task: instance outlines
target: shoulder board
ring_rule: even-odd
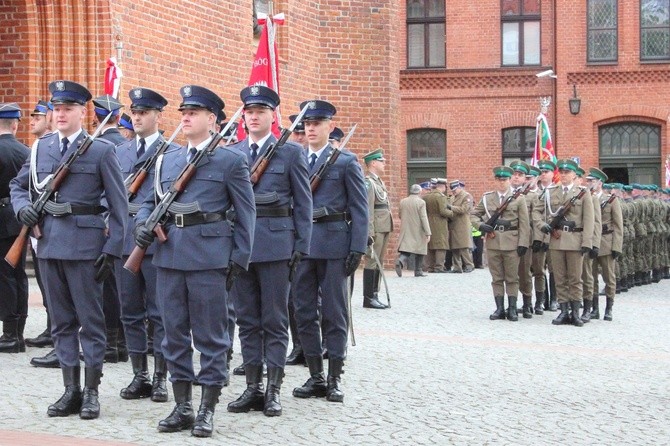
[[[495,193],[495,191],[489,191],[487,192],[486,192],[482,195],[487,195]]]
[[[371,181],[369,177],[365,177],[365,182],[364,180],[366,188],[369,188],[371,185]]]
[[[38,139],[41,139],[47,138],[55,134],[57,132],[49,132],[45,134]]]
[[[544,189],[546,190],[550,189],[554,189],[558,187],[558,185],[550,185],[552,186],[548,186]]]

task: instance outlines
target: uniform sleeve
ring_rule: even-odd
[[[375,196],[374,185],[369,177],[365,177],[364,181],[367,195],[368,222],[368,237],[372,237],[375,235],[374,216],[374,208]]]
[[[345,187],[348,199],[348,209],[352,219],[351,232],[350,251],[362,253],[366,252],[369,223],[369,214],[367,193],[361,166],[353,156],[347,164],[345,174]]]
[[[531,221],[534,241],[545,241],[545,234],[541,232],[540,228],[545,224],[546,213],[546,209],[545,194],[548,194],[549,192],[545,190],[544,193],[540,193],[535,199],[532,209]]]
[[[602,234],[602,214],[600,206],[600,200],[594,195],[592,199],[594,218],[594,228],[592,246],[598,248],[600,247],[601,240]]]
[[[236,161],[230,170],[227,180],[227,186],[229,195],[235,208],[236,215],[235,226],[233,233],[233,238],[234,244],[231,256],[231,260],[241,266],[246,270],[249,264],[254,235],[256,216],[256,212],[253,189],[250,181],[248,164],[245,156],[238,156]]]
[[[125,237],[125,223],[128,216],[128,204],[125,186],[124,185],[120,165],[113,148],[110,144],[105,149],[101,162],[101,172],[104,194],[107,204],[109,215],[108,223],[109,231],[109,235],[102,251],[115,257],[120,258],[122,254],[123,244]]]
[[[10,196],[14,212],[18,217],[18,212],[26,206],[31,205],[29,190],[30,162],[30,158],[29,156],[23,165],[17,176],[10,181]]]
[[[530,236],[531,227],[528,212],[528,208],[526,204],[525,197],[522,195],[517,198],[518,202],[517,204],[518,210],[518,246],[523,247],[528,247],[528,243]]]
[[[612,241],[612,251],[616,251],[621,253],[623,249],[623,217],[621,205],[619,198],[615,198],[610,205],[611,207],[611,223],[613,232]]]
[[[591,249],[593,246],[593,234],[595,223],[595,216],[593,206],[593,201],[589,195],[582,197],[582,225],[583,229],[582,234],[582,247]]]
[[[312,229],[312,214],[313,208],[312,197],[306,160],[303,156],[300,149],[296,147],[294,159],[291,164],[289,176],[291,187],[293,202],[293,216],[295,235],[294,250],[305,254],[309,254]]]
[[[480,225],[483,221],[482,217],[485,213],[485,210],[483,202],[487,196],[485,194],[478,203],[473,209],[470,213],[470,219],[471,223],[474,227],[478,229]]]

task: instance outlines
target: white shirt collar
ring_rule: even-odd
[[[308,159],[312,157],[311,156],[312,154],[316,154],[317,158],[318,159],[326,148],[327,147],[329,146],[329,143],[326,143],[322,148],[315,152],[313,151],[311,147],[308,147]]]
[[[259,149],[263,147],[267,140],[271,137],[272,133],[271,132],[266,135],[266,136],[262,138],[258,141],[255,143],[258,145]],[[251,145],[254,141],[252,140],[250,134],[248,138],[248,144],[250,148],[251,146]]]
[[[144,138],[145,142],[145,150],[149,150],[147,149],[157,140],[160,135],[160,134],[157,130],[157,132]],[[136,143],[138,149],[140,145],[139,139],[140,141],[141,137],[138,135],[136,137]]]
[[[69,147],[68,145],[69,148],[79,136],[81,132],[82,134],[83,129],[80,128],[78,131],[71,135],[67,137],[67,138],[69,142]],[[63,134],[59,132],[59,141],[63,141],[61,140],[65,137],[64,136]]]
[[[196,146],[195,147],[197,151],[201,151],[209,144],[212,139],[212,137],[211,136]],[[187,153],[193,146],[189,143],[188,146]]]

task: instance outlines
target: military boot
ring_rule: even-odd
[[[133,399],[145,398],[151,396],[151,381],[148,372],[147,354],[131,354],[130,357],[134,376],[130,384],[125,388],[120,391],[121,398],[130,400]]]
[[[566,302],[565,303],[561,303],[559,304],[560,312],[559,314],[552,322],[553,325],[561,325],[569,323],[568,321],[570,315],[569,310],[570,304]]]
[[[331,402],[343,402],[344,397],[344,393],[339,387],[340,381],[340,377],[343,372],[343,359],[330,358],[329,361],[329,366],[327,380],[327,386],[326,399]]]
[[[579,327],[583,327],[584,323],[580,317],[579,314],[580,306],[581,302],[577,301],[570,301],[570,306],[572,310],[571,313],[571,321],[572,325]]]
[[[62,367],[63,382],[65,387],[65,393],[54,403],[48,407],[47,413],[49,417],[65,417],[70,415],[80,413],[82,402],[82,393],[80,385],[80,366],[74,367]]]
[[[280,416],[282,413],[282,408],[280,398],[280,391],[284,374],[284,369],[277,367],[268,367],[268,382],[265,393],[263,413],[267,416]]]
[[[286,359],[286,365],[296,365],[305,364],[304,354],[299,337],[297,327],[297,323],[295,317],[295,310],[292,303],[289,303],[288,309],[289,321],[289,328],[293,347]]]
[[[47,325],[46,329],[35,338],[26,338],[25,341],[26,346],[42,348],[43,347],[53,347],[53,341],[51,337],[51,325],[50,320],[47,316]]]
[[[603,315],[603,320],[608,321],[612,321],[612,316],[613,298],[607,298],[606,301],[606,306],[604,316]]]
[[[619,291],[624,293],[628,291],[628,285],[627,276],[625,276],[620,279],[621,288]]]
[[[202,390],[201,402],[191,433],[193,436],[200,437],[211,437],[214,429],[213,418],[216,405],[218,402],[222,387],[220,386],[215,386],[203,385]]]
[[[549,277],[549,286],[550,296],[549,311],[556,311],[560,308],[557,301],[556,282],[555,284],[554,274],[550,272]]]
[[[533,311],[532,296],[528,296],[524,295],[523,298],[523,318],[530,319],[533,315]]]
[[[363,308],[382,309],[388,308],[377,299],[376,289],[378,292],[378,283],[379,281],[378,270],[374,269],[364,269],[363,286],[364,292]]]
[[[5,353],[14,353],[25,352],[25,343],[19,337],[19,320],[9,320],[7,321],[3,321],[3,333],[0,339],[0,352]]]
[[[103,375],[102,370],[86,367],[84,373],[85,383],[82,396],[82,401],[80,413],[80,418],[85,419],[95,419],[99,417],[100,413],[100,407],[98,399],[98,387],[100,383],[100,379]]]
[[[240,397],[236,400],[228,404],[227,411],[235,413],[245,413],[251,410],[260,411],[264,409],[264,396],[262,380],[263,372],[263,365],[255,365],[245,364],[245,371],[247,387]]]
[[[590,314],[589,319],[600,319],[599,306],[599,296],[594,296],[592,302],[592,309]]]
[[[593,301],[592,300],[584,299],[583,304],[583,311],[581,317],[581,322],[586,323],[590,322],[591,314],[591,310]],[[599,297],[597,296],[593,296],[593,299],[597,299]]]
[[[117,346],[118,338],[118,329],[106,329],[106,346],[104,358],[104,363],[119,363],[119,354]]]
[[[294,388],[292,396],[300,398],[321,397],[325,397],[327,393],[327,386],[323,371],[323,359],[319,356],[316,357],[306,356],[306,361],[309,368],[310,377],[303,386]]]
[[[495,303],[496,307],[496,310],[489,316],[490,320],[495,320],[502,319],[504,320],[506,318],[504,306],[504,296],[494,296]]]
[[[515,296],[508,296],[508,300],[507,319],[510,321],[518,321],[518,316],[516,304],[517,302],[517,297]]]
[[[536,301],[534,309],[535,314],[538,315],[543,315],[544,311],[543,303],[544,299],[544,292],[536,292]]]
[[[415,263],[414,276],[417,277],[424,277],[428,276],[423,272],[423,261],[424,257],[425,256],[416,254],[415,257]]]
[[[172,384],[173,392],[176,404],[172,412],[167,418],[160,421],[157,428],[159,432],[176,432],[192,428],[195,420],[195,417],[192,405],[192,383],[188,381],[177,381]]]
[[[60,363],[56,353],[55,349],[51,349],[45,356],[41,357],[35,357],[30,360],[30,364],[36,367],[49,368],[60,368]]]
[[[154,369],[153,380],[151,386],[151,400],[154,402],[168,402],[168,392],[166,378],[167,380],[167,365],[165,359],[162,354],[156,354],[154,360]]]

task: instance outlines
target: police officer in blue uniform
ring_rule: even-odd
[[[156,402],[165,402],[168,398],[166,381],[167,375],[167,367],[161,348],[164,332],[162,321],[156,298],[156,268],[152,263],[155,247],[152,243],[147,250],[139,273],[135,275],[124,269],[123,265],[135,246],[133,234],[134,218],[147,196],[153,196],[154,175],[152,170],[146,177],[138,191],[129,198],[129,215],[122,258],[115,263],[115,271],[121,307],[121,316],[132,366],[133,378],[130,384],[121,390],[120,396],[125,399],[135,399],[149,397]],[[124,179],[130,178],[155,154],[157,147],[165,140],[158,130],[162,116],[162,112],[168,102],[161,94],[146,88],[134,88],[128,92],[131,102],[130,109],[135,123],[136,137],[116,147],[116,153],[120,163]],[[154,368],[153,383],[148,371],[148,338],[145,320],[149,320],[154,326]]]
[[[245,369],[247,388],[239,398],[227,406],[229,412],[247,412],[251,410],[262,410],[266,416],[279,416],[282,412],[280,393],[288,345],[288,309],[289,281],[303,256],[309,253],[312,223],[312,199],[307,168],[302,147],[295,143],[287,142],[277,150],[260,179],[254,186],[256,209],[256,220],[254,242],[249,269],[238,277],[232,291]],[[242,90],[240,96],[244,104],[244,118],[250,137],[231,147],[244,153],[251,165],[277,141],[271,130],[275,119],[274,110],[280,103],[278,94],[266,86],[251,86]],[[262,381],[263,357],[267,363],[268,384],[264,395]]]
[[[21,116],[21,109],[16,103],[0,104],[0,255],[5,256],[13,244],[21,229],[21,225],[16,220],[10,198],[9,184],[19,171],[29,155],[28,148],[15,138]],[[0,352],[16,353],[25,351],[26,344],[23,337],[28,309],[28,281],[25,271],[25,256],[22,256],[18,265],[14,268],[5,262],[0,262],[0,319],[3,323],[3,333],[0,339]]]
[[[320,184],[313,194],[313,225],[310,252],[298,266],[293,293],[299,335],[311,376],[303,386],[294,389],[293,395],[300,398],[326,397],[328,401],[343,402],[344,395],[339,386],[346,351],[348,321],[347,302],[347,277],[355,272],[366,249],[368,219],[367,194],[362,170],[356,156],[345,150],[326,171]],[[325,163],[333,149],[327,140],[334,127],[332,119],[336,112],[335,107],[327,101],[314,100],[301,103],[301,108],[309,106],[304,118],[306,135],[309,145],[306,152],[310,175],[316,173],[321,165]],[[324,377],[318,305],[321,290],[321,313],[329,358],[328,377]]]
[[[170,218],[164,226],[168,240],[156,246],[152,262],[157,268],[157,296],[165,331],[162,347],[169,371],[176,405],[171,414],[157,425],[160,432],[174,432],[190,428],[193,436],[207,437],[212,435],[214,410],[223,385],[227,381],[226,356],[230,341],[227,331],[227,308],[228,292],[236,276],[248,267],[253,239],[255,220],[255,209],[247,159],[240,151],[219,147],[199,162],[196,173],[171,206]],[[192,157],[206,148],[211,139],[210,132],[224,103],[215,93],[203,87],[188,84],[179,90],[183,99],[179,109],[182,113],[183,132],[188,142],[186,146],[166,152],[156,165],[154,192],[160,199]],[[155,235],[144,224],[155,206],[154,194],[148,194],[137,215],[136,242],[140,247],[149,247]],[[194,371],[192,343],[200,353],[200,371],[196,380],[203,386],[201,404],[196,418],[192,406],[192,384],[196,379]],[[236,215],[234,232],[225,214],[233,205]]]
[[[78,412],[83,419],[98,418],[100,411],[98,391],[105,351],[105,327],[102,303],[102,283],[112,272],[114,259],[121,256],[127,207],[127,200],[118,160],[114,152],[114,146],[104,141],[95,140],[84,154],[73,163],[69,174],[46,207],[42,217],[31,207],[31,201],[44,186],[45,179],[78,148],[87,135],[81,126],[91,94],[85,87],[74,82],[61,80],[48,85],[54,106],[54,119],[57,131],[40,139],[35,149],[34,163],[27,162],[11,184],[12,203],[20,222],[30,227],[40,224],[42,236],[37,245],[37,254],[46,290],[55,347],[62,371],[65,388],[63,396],[48,408],[48,416],[67,416]],[[80,385],[79,345],[81,341],[85,366],[85,386],[82,393]],[[108,212],[108,232],[102,212]],[[100,205],[104,195],[107,208]]]

